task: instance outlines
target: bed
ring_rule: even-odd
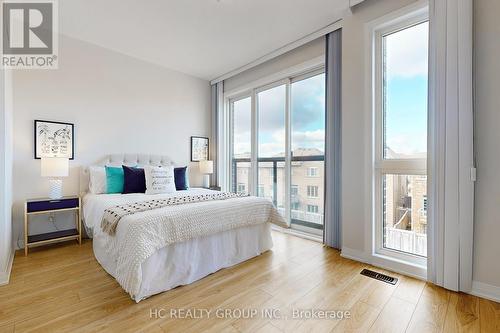
[[[237,264],[259,255],[272,248],[271,223],[285,227],[283,219],[267,199],[253,197],[240,197],[214,201],[195,202],[149,210],[128,215],[121,219],[114,234],[104,231],[101,225],[105,210],[116,206],[148,201],[152,199],[191,198],[199,196],[215,195],[216,191],[198,188],[166,194],[149,195],[143,194],[88,194],[88,170],[84,169],[81,178],[81,187],[83,191],[83,215],[85,228],[88,235],[93,238],[93,248],[96,259],[109,274],[115,278],[136,303],[155,294],[163,292],[181,285],[189,284],[217,271]],[[135,166],[156,165],[173,165],[170,160],[163,156],[137,155],[112,155],[97,164],[104,165],[128,165]],[[184,229],[190,226],[189,232]]]

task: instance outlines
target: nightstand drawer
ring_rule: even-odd
[[[27,202],[27,213],[31,213],[36,212],[52,210],[75,208],[79,207],[79,198],[67,198],[69,199],[62,198],[64,199],[53,200],[49,200],[33,201]]]

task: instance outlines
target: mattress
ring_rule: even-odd
[[[150,296],[179,286],[189,284],[221,269],[229,267],[259,255],[272,248],[271,227],[269,223],[247,226],[166,246],[158,250],[141,264],[141,272],[142,276],[139,290],[130,296],[137,302]],[[158,198],[186,195],[186,191],[179,191],[175,193],[159,195],[131,194],[111,194],[97,195],[89,194],[83,198],[83,209],[84,221],[86,228],[94,238],[93,247],[96,259],[109,274],[116,278],[117,256],[108,246],[111,236],[100,230],[100,222],[105,209],[115,205]],[[208,193],[212,191],[205,189],[193,189],[187,191],[191,194]]]

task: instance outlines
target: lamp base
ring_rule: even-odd
[[[206,174],[203,177],[203,187],[205,188],[209,188],[210,186],[210,175]]]
[[[49,182],[50,189],[49,194],[49,198],[52,199],[60,199],[63,197],[62,192],[62,180],[60,179],[50,179]]]

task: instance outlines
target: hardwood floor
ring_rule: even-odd
[[[135,304],[113,278],[106,273],[93,257],[91,241],[86,241],[80,246],[69,243],[33,250],[27,258],[20,252],[16,253],[10,285],[0,287],[0,332],[52,332],[56,331],[91,332],[271,332],[500,332],[500,304],[465,294],[451,292],[424,282],[396,274],[390,273],[400,279],[396,287],[358,274],[367,265],[341,258],[338,252],[314,242],[275,232],[273,236],[275,241],[274,249],[258,257],[231,268],[222,270],[190,285],[180,287]],[[349,311],[350,319],[292,319],[292,311],[300,309]],[[212,309],[211,315],[193,318],[170,318],[170,309]],[[241,318],[246,313],[231,312],[232,318],[217,319],[217,309],[244,309],[248,311],[255,309],[258,314],[252,319]],[[279,309],[281,316],[261,316],[262,309]]]

